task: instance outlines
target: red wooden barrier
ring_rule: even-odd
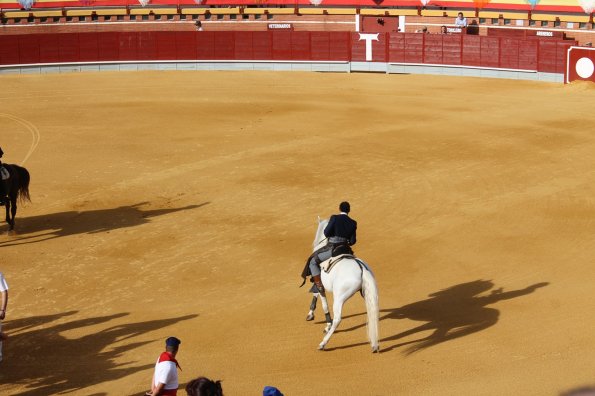
[[[565,72],[565,83],[567,83],[578,80],[590,81],[595,82],[595,48],[583,47],[572,47],[568,49],[568,61]]]
[[[285,30],[263,31],[174,32],[168,31],[142,32],[107,32],[0,36],[0,65],[19,64],[118,61],[233,60],[292,61],[329,61],[386,62],[443,65],[455,65],[526,70],[555,73],[564,73],[567,48],[577,42],[551,39],[547,40],[466,35],[441,35],[406,33],[309,32]]]

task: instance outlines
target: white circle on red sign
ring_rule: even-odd
[[[578,75],[582,78],[589,78],[594,74],[595,70],[595,66],[592,60],[588,58],[584,57],[577,61],[575,68]]]

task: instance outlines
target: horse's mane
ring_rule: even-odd
[[[325,238],[324,234],[324,230],[329,221],[329,219],[328,219],[319,220],[318,228],[313,242],[313,250],[316,250],[319,246],[324,240]]]

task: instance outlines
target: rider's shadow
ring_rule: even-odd
[[[490,327],[497,323],[500,313],[497,309],[488,307],[500,301],[520,297],[532,293],[537,289],[549,285],[545,282],[532,285],[522,289],[504,292],[502,288],[494,289],[493,281],[478,280],[461,284],[430,294],[428,299],[406,305],[401,308],[380,310],[387,313],[379,319],[408,319],[425,323],[406,331],[381,339],[381,343],[399,340],[421,333],[432,331],[428,336],[395,344],[387,348],[383,348],[384,352],[403,346],[407,346],[403,353],[411,354],[441,343],[475,333]]]

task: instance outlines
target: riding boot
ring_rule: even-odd
[[[315,275],[317,276],[313,276],[313,279],[315,284],[318,289],[321,296],[326,297],[325,290],[325,289],[321,281],[321,276],[319,275]]]

